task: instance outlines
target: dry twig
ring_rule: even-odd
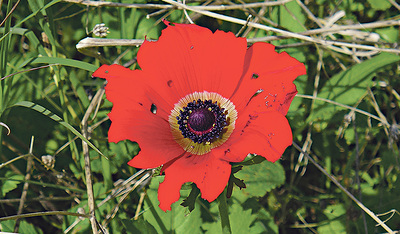
[[[92,228],[93,233],[96,234],[98,233],[97,225],[98,223],[95,216],[95,207],[96,207],[94,198],[92,181],[91,172],[91,166],[88,146],[86,142],[82,140],[82,148],[84,156],[85,166],[86,188],[87,186],[88,201],[90,220]],[[104,93],[104,88],[98,91],[93,99],[86,112],[81,122],[82,126],[82,135],[88,140],[90,132],[88,130],[88,121],[89,117],[94,110],[100,101]]]

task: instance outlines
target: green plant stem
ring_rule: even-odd
[[[228,208],[226,197],[226,190],[224,190],[219,196],[217,199],[218,199],[218,206],[221,220],[222,232],[222,233],[227,234],[228,234],[232,233],[230,223],[229,217]]]

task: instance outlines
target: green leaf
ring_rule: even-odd
[[[229,207],[229,216],[231,228],[234,234],[235,233],[261,233],[254,230],[259,230],[259,226],[257,226],[251,227],[257,217],[253,214],[252,213],[251,209],[244,210],[241,205],[240,205],[236,203]],[[218,222],[208,223],[203,223],[202,228],[206,230],[206,233],[221,233],[221,224],[220,219]]]
[[[63,224],[63,228],[64,230],[72,223],[79,221],[77,225],[73,227],[73,233],[91,233],[90,223],[89,219],[87,219],[79,220],[79,217],[72,216],[68,215],[69,216],[65,216],[65,220]],[[73,207],[68,210],[70,212],[77,213],[79,210],[79,208],[83,208],[84,209],[88,207],[87,199],[83,199],[80,203]]]
[[[233,204],[229,209],[230,211],[230,215],[229,215],[232,231],[233,229],[235,233],[253,233],[250,227],[256,218],[256,216],[251,214],[251,210],[250,209],[246,210],[243,210],[242,206],[238,204]]]
[[[11,107],[16,106],[20,106],[28,108],[36,111],[52,119],[60,124],[65,127],[78,137],[84,141],[93,149],[102,156],[108,158],[88,140],[69,124],[61,119],[61,118],[42,106],[28,101],[21,101],[11,106]]]
[[[111,189],[113,185],[113,182],[111,170],[111,166],[110,161],[103,157],[101,157],[102,169],[102,173],[104,180],[104,185],[106,189]]]
[[[332,77],[322,89],[318,96],[324,98],[332,100],[345,104],[351,104],[359,98],[361,94],[365,92],[365,88],[371,83],[372,74],[377,70],[392,63],[400,61],[400,56],[392,54],[387,53],[383,53],[359,64],[355,65],[349,69],[338,74]],[[358,94],[357,97],[353,97],[355,93]]]
[[[278,162],[273,163],[268,161],[265,161],[261,163],[243,167],[243,169],[235,174],[236,177],[243,180],[247,187],[244,189],[234,191],[233,196],[243,202],[247,198],[250,196],[263,196],[267,192],[283,184],[285,180],[285,175],[284,170],[280,163]]]
[[[398,29],[397,29],[394,27],[390,27],[386,28],[378,29],[374,30],[380,35],[382,39],[386,40],[386,41],[391,43],[395,43],[397,42],[399,38]]]
[[[157,230],[157,233],[173,232],[178,233],[202,233],[200,228],[201,224],[200,209],[195,209],[189,213],[188,208],[183,207],[179,204],[182,202],[183,197],[188,195],[188,190],[181,190],[181,199],[177,202],[173,203],[171,207],[171,211],[163,212],[158,206],[157,190],[159,184],[163,176],[153,177],[153,178],[147,191],[148,198],[145,199],[145,211],[143,214],[144,218]]]
[[[7,232],[13,232],[14,230],[15,222],[17,221],[13,220],[5,220],[7,221],[2,221],[0,225],[0,231]]]
[[[293,1],[286,3],[287,4],[275,8],[272,15],[271,19],[278,19],[279,25],[293,32],[298,32],[305,31],[304,23],[305,23],[306,18],[301,8],[296,2],[297,1]]]
[[[65,58],[49,57],[36,57],[38,58],[33,58],[26,61],[19,66],[23,67],[29,64],[43,63],[48,64],[59,64],[65,66],[73,67],[77,68],[91,72],[94,72],[98,67],[94,65],[85,62],[72,59]]]
[[[395,165],[398,165],[398,150],[397,152],[393,149],[391,150],[382,150],[380,154],[381,161],[380,165],[387,170],[388,170]]]
[[[372,7],[373,8],[376,10],[386,10],[390,8],[391,7],[391,3],[389,1],[385,0],[367,0]]]
[[[44,233],[38,228],[37,228],[32,224],[31,224],[24,220],[20,220],[19,231],[18,233],[31,234],[39,234]],[[14,229],[16,222],[16,220],[5,220],[7,221],[2,221],[0,227],[0,233],[14,233]]]
[[[318,94],[318,97],[331,100],[342,104],[351,105],[349,106],[356,104],[359,99],[365,94],[366,90],[371,84],[374,72],[381,68],[394,63],[400,61],[400,56],[387,53],[383,53],[359,64],[354,65],[349,69],[334,76],[327,82]],[[317,100],[315,103],[314,113],[308,118],[312,121],[318,119],[328,121],[332,118],[334,112],[335,112],[344,108],[335,105]]]
[[[270,234],[275,233],[279,233],[279,229],[277,224],[276,224],[273,216],[266,210],[262,207],[256,214],[257,220],[252,228],[253,232],[251,233],[268,233]],[[254,231],[256,230],[263,230],[261,231]]]
[[[128,141],[121,141],[117,143],[110,143],[109,147],[110,149],[110,154],[113,153],[117,156],[113,158],[113,163],[114,161],[116,165],[120,165],[124,163],[128,160],[132,159],[132,157],[138,154],[140,150],[139,146],[136,142],[132,142],[127,140]]]
[[[134,234],[136,233],[149,234],[157,234],[157,232],[155,228],[148,222],[145,220],[141,219],[135,220],[131,220],[123,219],[121,220],[122,224],[125,228],[126,233],[130,233]]]
[[[327,207],[324,211],[324,213],[330,221],[325,225],[318,227],[318,233],[328,233],[326,234],[333,233],[331,234],[338,233],[346,233],[345,220],[346,209],[344,208],[343,204],[340,204],[336,205],[331,205]]]
[[[100,183],[94,183],[93,186],[93,193],[94,197],[100,199],[104,199],[106,196],[105,195],[107,191],[107,188],[103,185],[105,184],[98,182]]]
[[[24,180],[24,176],[22,175],[18,175],[14,174],[10,171],[6,171],[8,172],[5,175],[5,177],[9,178],[8,180],[4,181],[1,187],[2,198],[3,197],[9,192],[17,188],[18,184],[22,183],[22,180]]]
[[[18,28],[20,26],[25,22],[31,18],[35,16],[42,10],[44,10],[48,8],[61,1],[62,0],[54,0],[48,3],[44,6],[42,8],[38,9],[29,15],[30,16],[25,17],[16,24],[11,30],[0,38],[0,42],[3,41],[4,38],[7,38],[5,37],[15,29],[13,28]]]
[[[84,83],[78,78],[77,74],[74,69],[73,71],[69,72],[69,79],[71,83],[72,88],[73,88],[77,98],[78,96],[84,107],[88,107],[90,105],[90,101],[86,92],[84,88]]]

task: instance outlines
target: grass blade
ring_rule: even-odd
[[[93,149],[102,156],[108,159],[101,151],[88,140],[84,137],[83,138],[82,134],[73,127],[58,116],[42,106],[28,101],[21,101],[11,106],[11,107],[16,106],[20,106],[28,108],[34,110],[47,116],[65,127],[69,130],[75,135],[81,139],[85,142]]]

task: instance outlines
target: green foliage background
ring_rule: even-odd
[[[182,186],[181,201],[173,204],[172,212],[163,213],[158,207],[157,188],[163,176],[141,177],[150,171],[130,179],[137,171],[126,164],[140,149],[134,142],[107,143],[107,133],[110,123],[106,116],[112,105],[102,96],[97,100],[95,95],[104,87],[104,80],[91,78],[91,73],[103,63],[119,63],[135,69],[138,46],[100,46],[78,51],[75,45],[85,37],[96,37],[91,31],[96,24],[104,23],[109,29],[108,39],[157,39],[164,26],[160,21],[165,18],[172,22],[188,22],[182,9],[171,8],[163,10],[147,8],[143,5],[133,8],[106,6],[87,6],[72,1],[52,0],[0,0],[0,121],[11,129],[10,135],[4,127],[0,140],[0,231],[27,233],[87,233],[91,231],[89,218],[75,216],[64,212],[88,213],[88,197],[85,178],[84,144],[89,146],[97,222],[110,233],[221,233],[218,205],[189,195],[193,188],[190,184]],[[277,46],[278,50],[288,52],[306,65],[308,74],[295,80],[300,95],[295,98],[287,116],[293,129],[294,143],[309,153],[311,157],[375,214],[385,214],[381,217],[392,230],[400,230],[400,172],[398,138],[400,133],[397,124],[400,114],[398,37],[399,7],[395,2],[378,0],[308,1],[293,0],[277,6],[242,8],[215,12],[244,20],[251,14],[261,24],[288,31],[302,33],[321,28],[339,11],[345,13],[334,24],[355,26],[366,23],[382,23],[378,26],[357,28],[356,34],[330,32],[311,34],[311,38],[382,48],[374,51],[321,45],[292,38],[270,38],[276,33],[248,27],[239,34],[249,39],[262,38]],[[232,165],[238,169],[243,166],[234,176],[238,185],[244,179],[246,190],[234,185],[232,197],[228,200],[232,233],[357,233],[380,233],[385,231],[326,176],[296,147],[289,147],[279,162],[273,164],[254,156],[243,163]],[[243,26],[188,11],[195,23],[216,30],[239,32]],[[256,1],[185,1],[189,6],[247,4]],[[86,120],[91,134],[86,134],[82,122],[89,107],[95,107]],[[46,154],[55,158],[55,168],[46,166],[42,158]],[[161,1],[148,2],[121,0],[127,4],[167,4]],[[196,208],[192,210],[180,205],[188,195],[187,203]],[[17,219],[17,214],[32,214],[33,217]],[[55,216],[38,213],[51,211],[56,211]],[[397,25],[383,23],[396,20]],[[375,37],[379,40],[369,40],[368,36]],[[135,184],[142,177],[142,183]]]

